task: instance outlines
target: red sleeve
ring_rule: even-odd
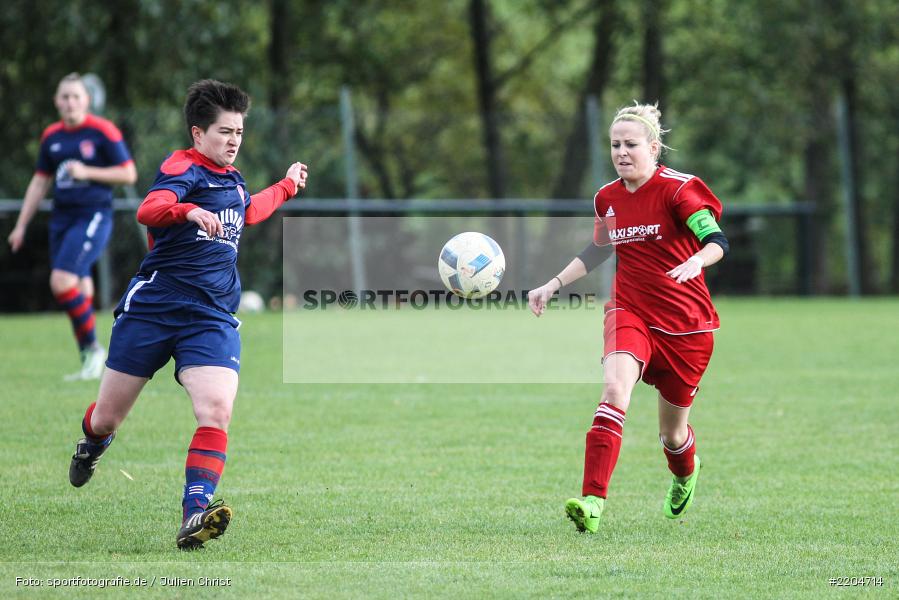
[[[723,207],[721,202],[707,186],[707,185],[696,176],[681,185],[672,198],[672,206],[680,222],[685,222],[694,213],[704,209],[709,209],[716,220],[720,219]]]
[[[289,199],[294,196],[297,190],[296,184],[290,179],[286,177],[277,183],[251,196],[251,201],[246,210],[245,224],[250,225],[255,224],[265,220],[273,214],[276,209]]]
[[[190,203],[178,203],[178,199],[175,193],[169,190],[157,190],[149,193],[138,208],[137,215],[138,222],[146,226],[163,227],[186,222],[186,214],[198,206]]]
[[[60,121],[52,124],[46,127],[42,133],[40,140],[42,142],[48,137],[54,133],[58,132],[64,128],[64,124]]]

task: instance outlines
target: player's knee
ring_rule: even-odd
[[[57,295],[61,294],[78,285],[79,281],[77,275],[53,269],[51,272],[49,283],[52,292]]]
[[[213,413],[213,419],[217,427],[223,430],[227,430],[230,423],[232,414],[230,407],[221,407]]]
[[[95,409],[91,417],[91,430],[98,436],[105,436],[115,431],[121,423],[123,419],[118,417],[114,413],[110,413]]]
[[[226,430],[229,426],[232,414],[232,403],[224,398],[211,398],[204,402],[202,406],[197,412],[198,420],[201,426],[208,426]]]
[[[79,289],[84,296],[90,298],[94,297],[94,293],[95,291],[93,283],[92,278],[88,277],[83,277],[78,280],[78,285]]]
[[[601,401],[612,405],[622,410],[626,410],[628,406],[630,398],[631,387],[617,381],[609,381],[605,383]]]
[[[662,444],[669,449],[676,449],[681,447],[686,441],[688,437],[688,431],[686,427],[680,428],[662,428],[659,433]]]

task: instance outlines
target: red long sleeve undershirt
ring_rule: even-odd
[[[138,208],[137,219],[143,225],[155,227],[163,227],[186,222],[188,213],[199,206],[191,203],[179,203],[176,194],[168,190],[157,190],[149,193]],[[251,196],[251,204],[246,208],[245,223],[249,226],[263,221],[273,214],[276,209],[289,199],[295,195],[296,187],[295,183],[289,178],[285,178],[280,181]]]

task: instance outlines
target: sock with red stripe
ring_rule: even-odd
[[[113,434],[99,435],[95,433],[91,426],[91,420],[92,414],[96,406],[96,402],[89,404],[82,422],[82,429],[86,438],[90,443],[106,447],[110,444],[113,438]]]
[[[64,292],[55,296],[57,302],[67,313],[70,319],[77,342],[81,351],[96,345],[95,320],[91,297],[87,297],[80,292],[77,285]]]
[[[669,449],[662,440],[663,449],[668,461],[669,470],[677,477],[688,477],[694,472],[695,438],[692,428],[688,424],[688,436],[685,442],[679,448],[673,449]]]
[[[590,495],[606,498],[610,479],[619,455],[625,418],[625,412],[610,404],[603,402],[599,406],[595,414],[593,424],[586,436],[586,443],[583,488],[581,493],[585,496]]]
[[[183,498],[183,519],[185,520],[195,513],[205,511],[208,505],[212,499],[225,465],[227,444],[227,433],[223,430],[212,427],[198,427],[189,446],[185,468],[185,475],[186,481]]]

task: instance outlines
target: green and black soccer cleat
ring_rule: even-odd
[[[219,537],[224,533],[229,524],[233,514],[232,509],[221,500],[217,500],[208,506],[204,512],[197,512],[184,521],[177,535],[176,542],[179,549],[184,550],[193,550],[201,548],[206,541]]]
[[[695,455],[694,460],[695,466],[692,474],[684,478],[674,477],[666,497],[663,508],[665,516],[670,519],[675,519],[681,517],[692,504],[696,485],[700,471],[701,465],[699,457]]]
[[[576,498],[572,498],[567,501],[565,507],[567,516],[575,525],[579,532],[585,532],[596,533],[598,529],[600,520],[604,507],[604,498],[588,495],[584,499]]]

